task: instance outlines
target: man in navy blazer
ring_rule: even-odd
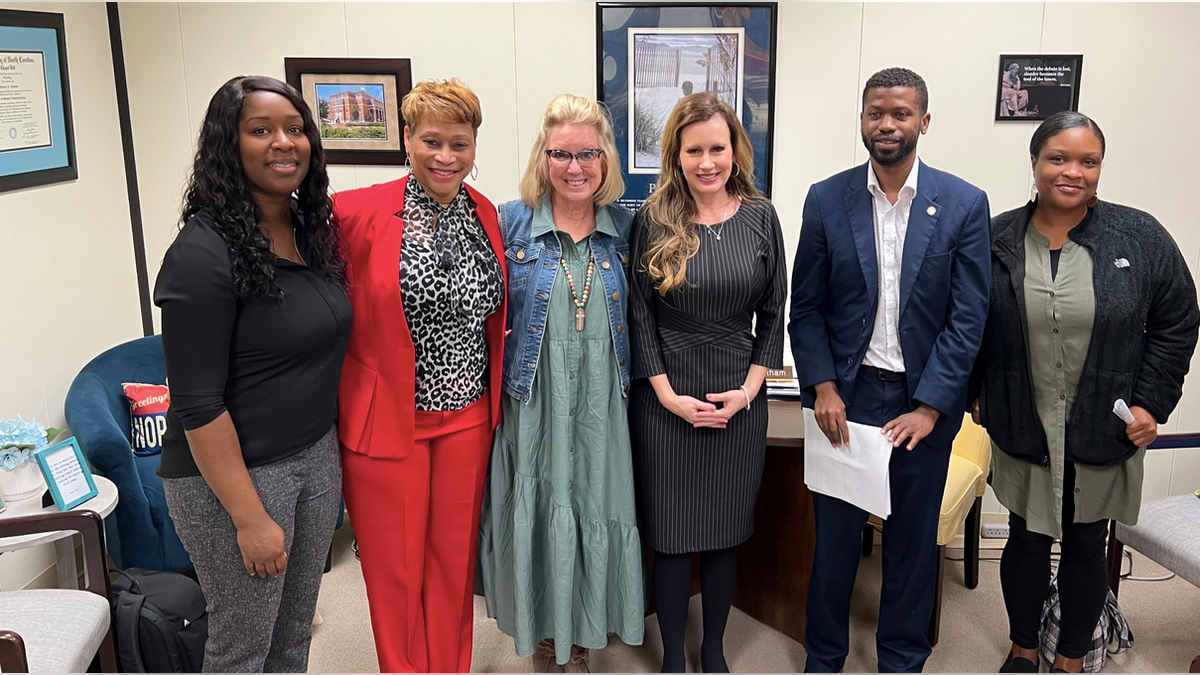
[[[938,520],[952,445],[966,407],[967,380],[981,342],[988,309],[990,277],[989,210],[986,194],[974,186],[916,160],[918,136],[926,132],[930,121],[926,83],[909,69],[889,68],[870,77],[863,91],[862,137],[871,161],[813,185],[807,197],[794,269],[789,331],[805,407],[813,408],[819,427],[836,447],[849,440],[846,420],[881,427],[895,448],[889,464],[892,510],[883,527],[883,578],[876,643],[880,672],[920,672],[931,650],[926,631],[934,603]],[[861,536],[869,514],[835,497],[813,494],[817,541],[808,598],[807,671],[836,672],[843,668],[849,645],[849,607],[861,551]]]

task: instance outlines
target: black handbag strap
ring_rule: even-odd
[[[122,591],[117,594],[115,617],[118,640],[118,654],[120,663],[124,669],[129,669],[132,665],[132,672],[147,673],[141,654],[139,631],[140,616],[145,600],[145,596]]]

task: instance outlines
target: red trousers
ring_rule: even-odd
[[[417,411],[413,452],[403,459],[383,459],[343,450],[344,496],[357,539],[381,672],[469,672],[472,646],[473,592],[481,501],[493,436],[487,397],[463,409],[450,413]]]

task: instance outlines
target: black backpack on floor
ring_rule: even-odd
[[[206,602],[199,585],[189,577],[178,573],[131,568],[113,573],[111,585],[112,593],[113,626],[122,672],[160,672],[201,673],[207,632]]]

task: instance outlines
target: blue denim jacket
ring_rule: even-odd
[[[535,211],[522,201],[516,200],[500,205],[499,222],[504,238],[508,276],[508,334],[505,342],[503,384],[506,393],[527,404],[531,397],[531,389],[541,350],[542,339],[547,321],[550,293],[560,268],[561,247],[557,234],[552,231],[533,238],[532,227]],[[629,242],[632,213],[619,205],[604,206],[618,234],[616,238],[598,230],[590,237],[590,246],[603,282],[609,315],[612,341],[619,366],[623,394],[627,393],[630,380],[630,359],[629,334],[626,323],[629,268],[630,261]]]

